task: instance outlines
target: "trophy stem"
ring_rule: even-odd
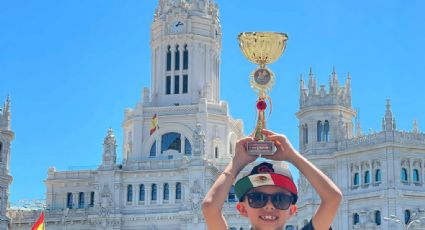
[[[265,136],[266,135],[262,134],[262,130],[266,128],[265,115],[265,110],[258,109],[258,116],[257,122],[254,133],[254,136],[256,140],[264,141],[265,140]]]

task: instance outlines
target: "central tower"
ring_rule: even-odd
[[[151,39],[152,55],[151,100],[152,106],[187,105],[199,103],[200,98],[205,98],[208,102],[219,103],[220,99],[219,94],[219,73],[221,46],[221,26],[218,18],[219,14],[217,5],[213,1],[205,0],[190,1],[188,0],[160,0],[159,5],[155,12],[154,19],[151,30]]]

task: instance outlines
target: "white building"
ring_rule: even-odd
[[[122,148],[123,161],[117,164],[117,141],[112,130],[108,130],[104,143],[102,163],[96,170],[70,171],[56,171],[54,167],[48,169],[45,216],[47,229],[180,229],[206,229],[200,209],[200,202],[220,172],[233,155],[235,142],[244,135],[242,121],[233,119],[229,114],[227,103],[220,100],[220,83],[221,27],[218,18],[218,6],[209,0],[160,0],[151,29],[152,68],[151,87],[143,89],[143,96],[133,109],[126,109],[123,123],[124,137]],[[362,135],[359,121],[354,125],[356,114],[351,105],[350,77],[346,81],[345,86],[341,88],[335,71],[333,71],[328,93],[322,85],[318,91],[312,72],[306,90],[302,79],[300,89],[300,110],[297,114],[300,124],[300,151],[337,183],[344,193],[344,200],[334,224],[333,229],[401,229],[397,226],[384,221],[383,217],[391,215],[402,217],[409,214],[413,216],[425,206],[424,168],[425,160],[425,135],[416,129],[409,133],[397,131],[388,101],[382,132]],[[0,153],[5,162],[0,164],[0,179],[1,196],[0,229],[24,229],[29,229],[39,215],[39,211],[9,210],[6,217],[8,187],[11,181],[8,171],[8,160],[13,133],[10,129],[10,111],[4,108],[1,124],[9,124],[0,126]],[[298,215],[287,224],[286,229],[297,229],[312,217],[320,201],[317,195],[301,174],[299,182],[300,197]],[[235,212],[234,194],[229,194],[230,202],[225,205],[224,211],[231,229],[249,229],[249,223]],[[151,119],[157,113],[160,128],[150,135]]]
[[[387,229],[402,229],[399,223],[384,221],[384,217],[394,215],[406,223],[425,215],[425,134],[419,132],[415,121],[412,132],[404,132],[396,130],[396,121],[393,117],[389,100],[387,100],[385,115],[382,121],[382,131],[364,135],[351,103],[351,79],[349,74],[344,85],[340,87],[335,69],[332,73],[328,92],[323,84],[317,89],[315,78],[310,68],[308,87],[306,89],[302,78],[300,84],[300,109],[296,114],[299,121],[299,140],[300,152],[310,160],[335,182],[344,194],[344,199],[333,225],[333,229],[360,229],[364,230]],[[298,184],[299,190],[299,210],[296,217],[289,223],[287,229],[295,229],[310,220],[318,206],[320,199],[306,180],[301,174]],[[416,224],[413,229],[425,229],[425,220],[422,225]]]

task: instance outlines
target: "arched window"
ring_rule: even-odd
[[[189,59],[187,45],[184,46],[183,59],[183,70],[187,70],[188,69],[188,65]]]
[[[402,182],[407,182],[408,180],[408,175],[407,170],[406,168],[402,168],[401,173],[401,178]]]
[[[353,184],[355,186],[359,185],[359,173],[356,172],[354,175]]]
[[[405,224],[408,224],[411,218],[411,214],[410,210],[405,210],[404,214],[404,218]]]
[[[219,151],[218,146],[216,146],[214,152],[216,160],[218,157],[219,159]]]
[[[151,200],[154,201],[158,200],[157,199],[157,186],[156,184],[152,184],[151,196]]]
[[[179,45],[176,45],[175,56],[175,70],[179,70],[180,68],[180,56]]]
[[[234,186],[232,186],[228,194],[228,202],[234,202],[238,201],[236,199]]]
[[[127,202],[132,202],[133,198],[133,189],[132,185],[128,185],[127,188]]]
[[[169,185],[170,184],[166,183],[164,184],[163,199],[164,200],[169,200]]]
[[[355,225],[359,223],[360,221],[359,215],[356,213],[354,213],[353,218],[353,225]]]
[[[169,150],[175,150],[179,152],[181,152],[181,134],[179,133],[171,132],[163,135],[162,134],[161,140],[162,144],[161,145],[161,152],[163,152]]]
[[[364,178],[364,182],[365,184],[369,184],[370,182],[370,172],[369,171],[365,171]]]
[[[145,201],[145,186],[144,184],[140,184],[139,189],[139,201]]]
[[[329,142],[330,138],[330,134],[329,133],[330,129],[329,122],[327,119],[324,124],[323,134],[324,136],[322,140],[328,142]]]
[[[318,121],[317,124],[317,142],[321,142],[322,140],[322,136],[323,126],[321,121]]]
[[[152,157],[156,157],[156,140],[151,147],[149,157],[154,158]]]
[[[90,195],[90,201],[89,206],[92,207],[94,206],[95,198],[95,192],[91,192]]]
[[[414,169],[413,172],[413,182],[418,183],[419,181],[419,170],[418,169]]]
[[[177,183],[176,184],[176,189],[175,193],[176,192],[175,196],[176,200],[180,200],[181,198],[182,192],[181,187],[181,183],[179,182]]]
[[[84,197],[84,193],[82,192],[79,193],[78,204],[78,208],[84,208],[84,202],[85,204]]]
[[[292,225],[287,225],[285,228],[285,230],[295,230],[294,226]]]
[[[375,211],[375,216],[374,214],[375,220],[375,222],[378,226],[381,225],[381,215],[380,211]]]
[[[380,169],[376,169],[375,174],[375,182],[377,183],[381,182],[381,170]]]
[[[232,155],[233,155],[233,145],[230,141],[229,143],[229,154]]]
[[[166,60],[166,69],[167,71],[171,71],[171,47],[169,46],[167,47]]]
[[[71,193],[67,193],[67,208],[72,209],[73,207],[73,194]]]
[[[185,140],[185,155],[192,155],[192,150],[191,145],[188,139],[186,137]]]

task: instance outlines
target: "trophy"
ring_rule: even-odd
[[[271,100],[268,95],[275,82],[275,75],[266,65],[274,62],[281,56],[286,46],[286,42],[288,38],[285,33],[265,32],[246,32],[239,34],[238,38],[240,48],[246,58],[252,62],[259,65],[250,75],[250,84],[252,88],[258,96],[258,99],[256,104],[257,110],[257,121],[253,135],[255,141],[247,142],[247,152],[251,155],[273,155],[276,150],[275,144],[271,141],[267,141],[265,136],[261,131],[266,128],[265,113],[267,106],[266,100],[270,101],[270,112],[271,110]]]

